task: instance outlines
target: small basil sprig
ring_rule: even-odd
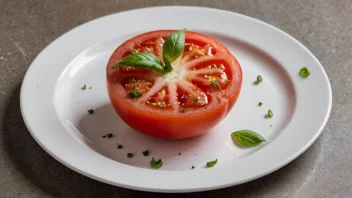
[[[163,54],[162,54],[165,65],[163,65],[160,59],[153,54],[148,52],[142,52],[140,53],[133,50],[131,55],[125,57],[120,59],[116,64],[111,67],[111,70],[121,66],[128,66],[140,68],[145,68],[154,70],[163,73],[167,73],[173,70],[171,63],[176,60],[180,56],[181,56],[184,50],[185,42],[185,29],[182,29],[175,32],[168,36],[165,41],[163,48]]]
[[[266,141],[262,136],[255,132],[250,130],[241,130],[234,132],[230,135],[233,137],[237,144],[243,147],[251,147],[256,146]]]
[[[134,53],[119,60],[119,62],[112,66],[111,69],[114,69],[120,66],[130,66],[140,68],[147,68],[155,70],[160,72],[164,71],[164,67],[162,65],[161,61],[155,55],[151,53],[147,53],[143,52],[144,53]]]
[[[172,68],[171,63],[174,61],[183,53],[185,44],[185,29],[183,29],[175,32],[166,38],[163,48],[163,59],[165,63],[165,68],[166,72],[171,71],[172,71]]]

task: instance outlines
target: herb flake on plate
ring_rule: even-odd
[[[134,156],[134,154],[132,153],[127,153],[127,157],[129,158],[133,158]]]
[[[109,139],[113,137],[113,134],[111,133],[105,135],[103,135],[102,138],[108,138]]]
[[[267,116],[270,118],[274,117],[273,116],[273,113],[271,109],[269,109],[268,112]]]
[[[162,167],[163,163],[161,159],[160,159],[156,161],[155,160],[153,157],[152,160],[150,162],[150,166],[155,169],[160,169],[158,168]]]
[[[301,67],[299,74],[303,77],[305,78],[309,76],[310,74],[310,72],[308,68],[307,67],[303,67],[302,69]]]
[[[217,164],[218,160],[216,159],[217,160],[210,161],[206,163],[206,167],[209,168],[215,166]]]
[[[256,79],[256,84],[260,84],[261,83],[263,79],[261,75],[258,75]]]
[[[149,156],[149,150],[146,150],[142,152],[144,156]]]

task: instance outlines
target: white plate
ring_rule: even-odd
[[[139,190],[163,192],[187,192],[209,190],[235,185],[255,179],[270,173],[289,163],[303,152],[317,139],[329,117],[332,99],[331,90],[328,78],[321,64],[304,46],[287,34],[274,27],[255,19],[238,14],[214,9],[191,7],[157,7],[123,12],[103,17],[84,24],[68,32],[53,42],[40,53],[30,66],[24,79],[21,91],[21,108],[24,120],[34,139],[53,157],[70,168],[91,178],[114,185]],[[211,36],[223,43],[238,59],[243,69],[243,88],[237,103],[231,112],[215,129],[203,136],[185,140],[170,141],[157,139],[143,135],[127,127],[118,117],[109,102],[106,89],[105,67],[109,57],[115,48],[125,40],[143,32],[159,29],[180,29],[182,28],[200,32]],[[249,149],[239,149],[230,137],[231,132],[241,129],[249,129],[259,132],[268,140],[261,146]],[[164,161],[162,169],[156,170],[149,168],[151,156]],[[302,66],[307,66],[311,72],[309,78],[303,79],[297,74]],[[252,85],[258,74],[263,75],[263,83],[258,86]],[[205,162],[218,159],[218,164],[212,168],[205,168]],[[264,118],[269,108],[273,110],[275,116],[270,119]],[[114,139],[103,139],[102,134],[115,133]],[[145,158],[141,152],[146,149],[150,149],[152,155]],[[86,112],[92,107],[97,112],[91,116]],[[125,145],[121,151],[116,148],[116,142]],[[127,151],[135,154],[135,158],[126,158]],[[87,84],[87,90],[81,91],[82,84]],[[256,106],[259,101],[265,104],[261,107]],[[191,170],[193,164],[197,169]]]

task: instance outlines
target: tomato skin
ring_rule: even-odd
[[[157,35],[162,37],[166,37],[174,31],[172,30],[162,30],[146,33],[138,36],[125,42],[116,49],[110,58],[107,67],[107,88],[110,101],[116,112],[124,122],[137,131],[154,137],[168,139],[184,139],[204,134],[217,125],[228,113],[232,108],[238,98],[242,84],[242,71],[237,61],[224,46],[209,37],[193,32],[186,32],[186,39],[191,38],[196,40],[199,37],[200,42],[211,43],[215,48],[218,53],[224,54],[227,58],[231,59],[231,63],[236,67],[233,71],[237,72],[233,83],[237,83],[232,88],[230,95],[221,102],[215,104],[204,106],[204,110],[197,113],[187,112],[176,112],[174,115],[161,112],[164,110],[157,110],[153,111],[145,109],[140,105],[136,105],[136,102],[130,99],[126,99],[121,93],[125,91],[122,86],[116,85],[112,76],[115,71],[111,71],[110,67],[116,63],[121,58],[124,53],[135,46],[135,44],[142,41],[150,36]]]
[[[217,108],[210,111],[205,114],[191,115],[188,116],[187,114],[175,116],[170,116],[154,115],[141,109],[131,104],[126,104],[125,100],[117,95],[113,87],[108,83],[107,85],[108,89],[108,93],[112,104],[115,110],[119,115],[122,120],[132,128],[147,135],[167,139],[182,139],[197,136],[207,132],[218,124],[228,113],[239,96],[239,91],[230,98],[228,103],[224,103],[218,106]]]

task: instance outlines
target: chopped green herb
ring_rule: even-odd
[[[219,83],[214,80],[211,80],[211,85],[216,88],[219,88]]]
[[[259,101],[258,106],[262,106],[263,104],[264,103],[260,102]]]
[[[166,38],[163,47],[162,54],[164,65],[159,58],[152,53],[146,52],[138,52],[133,49],[129,50],[133,53],[128,56],[122,58],[114,65],[109,69],[114,69],[118,67],[125,66],[130,66],[138,68],[145,68],[157,71],[163,73],[163,74],[171,72],[173,69],[171,63],[177,59],[177,58],[183,54],[185,45],[185,35],[186,29],[182,29],[174,32]]]
[[[215,159],[217,160],[211,161],[206,163],[206,167],[208,168],[213,167],[216,163],[217,165],[217,161],[219,160]]]
[[[118,149],[122,149],[123,147],[123,145],[118,145],[117,147]]]
[[[185,108],[181,108],[181,110],[179,110],[183,113],[186,111]]]
[[[149,152],[150,151],[146,150],[142,152],[144,156],[149,156]]]
[[[134,156],[133,153],[127,153],[127,157],[130,158],[132,158]]]
[[[93,109],[89,109],[88,112],[89,114],[93,114],[95,111]]]
[[[159,169],[163,164],[161,159],[160,159],[157,161],[156,162],[154,158],[152,158],[151,162],[150,160],[150,165],[152,168]]]
[[[195,169],[195,166],[190,167],[193,169]]]
[[[238,130],[240,131],[233,132],[231,135],[232,137],[239,146],[244,147],[251,147],[256,146],[266,141],[262,136],[255,132],[250,130]]]
[[[267,116],[270,118],[274,117],[273,116],[273,114],[272,110],[269,109],[268,112]]]
[[[142,96],[142,94],[136,90],[132,88],[132,89],[129,90],[130,97],[133,99],[134,98],[138,98]]]
[[[130,81],[128,82],[132,83],[136,83],[137,82],[135,78],[132,78],[128,80]]]
[[[310,72],[307,67],[303,67],[302,69],[301,67],[299,74],[303,77],[308,77],[310,74]]]
[[[194,98],[193,101],[194,103],[198,103],[199,101],[199,99],[198,98]]]
[[[260,84],[262,81],[262,76],[260,75],[258,75],[256,80],[256,84]]]
[[[81,87],[82,90],[86,90],[86,85],[82,86],[84,87]]]
[[[114,134],[111,133],[107,134],[101,137],[105,138],[109,138],[109,139],[113,137],[113,135]]]

